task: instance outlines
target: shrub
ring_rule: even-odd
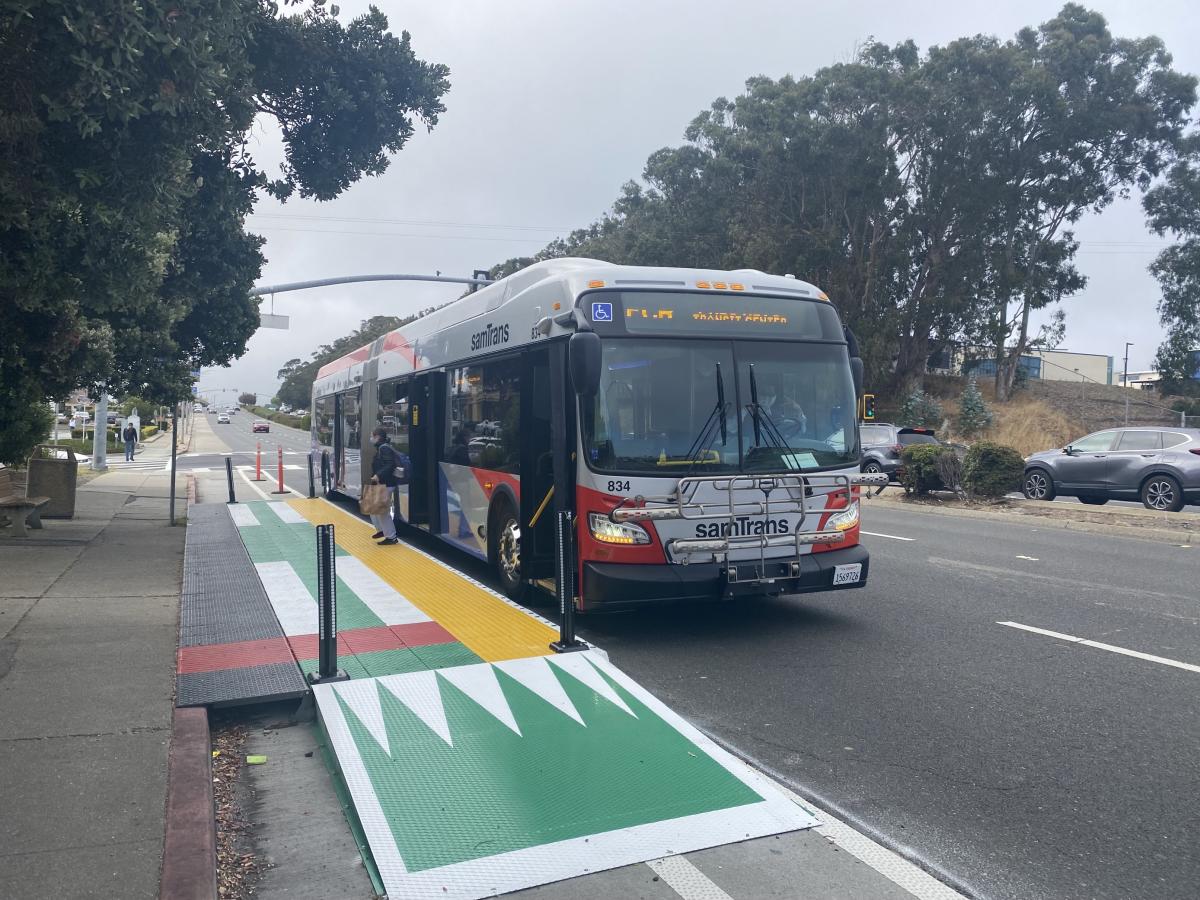
[[[993,424],[994,416],[979,390],[974,373],[969,378],[960,401],[959,429],[962,434],[972,436],[988,428]]]
[[[914,444],[904,448],[902,455],[903,467],[901,481],[907,493],[924,494],[932,490],[942,490],[945,486],[939,474],[938,457],[947,453],[954,455],[954,451],[950,448],[940,444]]]
[[[1010,492],[1019,490],[1024,470],[1024,458],[1014,448],[988,441],[974,443],[967,452],[963,467],[963,483],[971,496],[996,498],[1001,497]]]
[[[943,409],[938,401],[928,395],[922,389],[914,389],[905,400],[900,413],[900,424],[905,427],[920,426],[939,427],[944,417]]]
[[[141,438],[144,440],[158,433],[159,429],[156,425],[141,426]]]

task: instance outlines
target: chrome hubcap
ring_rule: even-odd
[[[520,576],[520,547],[521,535],[519,526],[515,519],[509,518],[505,522],[500,535],[498,545],[498,560],[500,568],[505,578],[511,581],[517,581]]]
[[[1027,493],[1029,497],[1040,500],[1046,498],[1048,491],[1048,481],[1046,477],[1038,472],[1029,476],[1026,481]]]
[[[1174,504],[1174,491],[1173,486],[1170,482],[1162,481],[1152,481],[1147,487],[1147,498],[1151,506],[1156,509],[1163,510],[1169,509]]]

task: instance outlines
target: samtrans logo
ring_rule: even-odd
[[[696,525],[696,538],[709,538],[782,535],[790,534],[790,522],[785,518],[766,520],[748,516],[742,516],[730,521],[700,523]]]
[[[509,324],[495,325],[488,324],[480,331],[471,336],[471,350],[476,351],[509,342]]]

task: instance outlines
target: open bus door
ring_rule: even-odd
[[[521,469],[520,516],[522,524],[521,553],[522,575],[527,579],[552,578],[555,570],[554,551],[554,530],[555,512],[552,493],[555,483],[553,420],[551,405],[551,385],[550,353],[548,348],[536,348],[523,355],[521,411]]]
[[[442,429],[437,426],[443,416],[446,377],[445,373],[433,371],[414,376],[410,396],[410,448],[409,453],[412,464],[412,476],[410,480],[409,522],[436,533],[439,525],[438,481],[438,462],[441,453]]]

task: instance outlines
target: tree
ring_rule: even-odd
[[[0,413],[6,428],[16,427],[42,399],[103,382],[112,393],[135,392],[159,402],[176,402],[189,394],[191,368],[226,363],[240,353],[257,325],[257,304],[247,296],[262,267],[261,239],[245,232],[244,218],[261,192],[329,199],[365,175],[378,175],[413,133],[416,119],[433,128],[442,110],[448,71],[414,56],[407,33],[394,37],[377,9],[341,25],[333,8],[287,0],[304,11],[283,17],[269,0],[229,0],[218,12],[202,0],[97,0],[93,2],[0,0]],[[274,118],[283,133],[285,164],[274,177],[262,170],[250,155],[249,130],[258,114]]]
[[[902,406],[900,414],[900,424],[905,427],[939,427],[944,417],[943,409],[940,403],[920,389],[913,389],[907,396]]]
[[[239,404],[247,406],[257,406],[257,395],[254,393],[244,392],[239,394],[238,399]]]
[[[975,375],[971,373],[960,400],[959,429],[964,435],[971,437],[991,427],[994,420],[993,413],[987,405],[978,387]]]
[[[1160,386],[1164,393],[1200,395],[1200,133],[1194,133],[1180,144],[1180,156],[1172,166],[1163,182],[1148,192],[1143,201],[1150,228],[1159,235],[1171,234],[1178,239],[1177,243],[1161,252],[1149,268],[1159,283],[1162,293],[1158,306],[1160,320],[1168,333],[1157,351],[1155,365],[1161,376]]]
[[[1011,74],[995,97],[993,172],[983,178],[995,195],[1002,240],[993,247],[994,344],[997,358],[996,397],[1006,399],[1022,356],[1031,347],[1030,314],[1082,288],[1085,282],[1071,264],[1077,245],[1068,227],[1089,210],[1099,212],[1135,186],[1145,189],[1166,164],[1196,98],[1196,78],[1173,71],[1171,57],[1159,38],[1115,39],[1102,15],[1068,3],[1057,16],[1035,29],[1024,29],[1004,48],[1011,61]]]

